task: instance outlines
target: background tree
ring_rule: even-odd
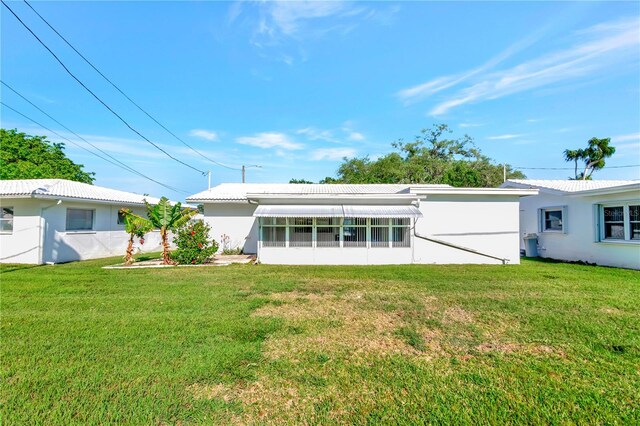
[[[95,173],[83,171],[84,166],[75,163],[65,156],[63,143],[50,143],[45,136],[29,136],[24,133],[19,133],[14,129],[10,130],[0,129],[0,180],[19,179],[60,178],[91,184],[93,183]]]
[[[594,137],[589,140],[587,148],[574,150],[566,149],[564,152],[564,157],[567,162],[574,161],[574,179],[579,180],[590,180],[593,172],[603,169],[605,165],[605,159],[611,157],[616,151],[615,147],[610,146],[610,138],[599,139]],[[583,162],[585,166],[582,172],[578,173],[578,162]]]
[[[391,144],[396,150],[373,161],[369,157],[345,158],[338,169],[336,178],[327,177],[320,183],[420,183],[447,184],[458,187],[496,187],[503,183],[503,165],[494,163],[492,159],[482,154],[468,134],[456,139],[446,137],[452,132],[446,124],[438,124],[429,129],[424,129],[410,143],[399,140]],[[525,178],[524,174],[507,165],[507,179]]]
[[[133,255],[133,246],[135,237],[139,238],[140,244],[144,244],[144,236],[153,229],[152,223],[147,219],[132,213],[132,211],[128,209],[120,209],[123,216],[125,227],[125,231],[129,234],[129,238],[126,252],[124,257],[125,265],[130,265],[134,262]]]
[[[198,214],[198,210],[193,210],[186,208],[182,209],[179,202],[172,206],[170,202],[166,197],[162,197],[157,205],[152,205],[145,201],[147,209],[147,215],[153,227],[159,229],[163,247],[163,264],[171,264],[169,249],[168,233],[182,227],[189,222],[192,217]]]
[[[297,179],[293,178],[288,182],[291,184],[314,184],[312,183],[314,182],[303,179]]]

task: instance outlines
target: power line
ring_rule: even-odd
[[[119,87],[106,76],[90,61],[79,51],[59,32],[41,15],[38,13],[30,3],[24,0],[28,7],[54,32],[74,51],[92,68],[105,80],[121,94],[132,104],[163,129],[177,140],[203,158],[219,166],[232,170],[240,170],[240,168],[232,167],[224,164],[212,159],[198,151],[170,130],[132,99]]]
[[[46,112],[5,82],[0,80],[1,83],[17,95],[53,121],[74,135],[78,138],[121,165],[128,171],[171,190],[176,191],[176,188],[169,186],[146,175],[123,162],[118,159],[84,138],[69,128]]]
[[[0,1],[14,16],[36,39],[56,60],[72,78],[76,81],[97,100],[115,116],[127,126],[131,130],[143,139],[156,148],[175,161],[187,167],[204,175],[207,173],[173,156],[155,143],[150,140],[133,127],[92,91],[77,77],[73,74],[59,58],[21,19],[6,3],[4,0],[0,0]]]
[[[533,167],[526,167],[510,166],[514,169],[527,170],[574,170],[574,167],[563,167],[555,168]],[[635,165],[611,166],[606,166],[606,169],[619,168],[625,168],[640,167],[640,163]]]
[[[81,149],[110,163],[115,166],[140,176],[160,185],[168,189],[176,192],[188,194],[188,192],[162,183],[139,172],[108,154],[99,148],[82,138],[80,138],[95,148],[114,160],[113,161],[98,154],[86,148],[70,139],[47,127],[3,102],[0,100],[0,105],[1,105],[16,113],[40,127],[46,130],[71,143]],[[77,136],[79,136],[74,132],[70,132]]]

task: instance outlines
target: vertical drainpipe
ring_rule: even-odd
[[[43,229],[46,222],[44,216],[44,212],[50,208],[54,207],[61,204],[63,200],[58,199],[55,204],[50,205],[46,207],[41,208],[41,211],[39,223],[39,249],[38,260],[39,264],[44,264],[43,254],[45,238],[45,234]]]

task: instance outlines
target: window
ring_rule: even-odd
[[[604,236],[605,239],[619,239],[624,240],[624,206],[617,206],[615,207],[603,207]]]
[[[391,220],[392,242],[392,247],[410,247],[410,219],[406,218],[395,218]]]
[[[599,206],[600,212],[600,241],[627,241],[640,242],[640,205],[636,204],[620,204],[616,205],[609,205]]]
[[[340,218],[316,218],[316,231],[317,235],[316,242],[317,247],[340,247]]]
[[[124,225],[125,223],[125,214],[120,210],[118,210],[117,215],[117,224],[120,225]]]
[[[565,224],[566,216],[566,207],[548,207],[546,208],[539,209],[539,232],[549,232],[566,233],[566,228]]]
[[[262,245],[266,247],[286,247],[286,218],[262,218]]]
[[[289,218],[289,247],[312,247],[313,218]]]
[[[386,218],[372,218],[370,222],[371,226],[371,248],[380,247],[389,247],[389,227],[390,219]]]
[[[640,205],[635,205],[633,206],[629,206],[629,211],[630,233],[630,240],[640,240]]]
[[[386,248],[411,246],[410,229],[410,218],[334,218],[330,217],[318,218],[305,218],[301,217],[289,218],[269,218],[261,218],[260,234],[262,247],[343,247],[347,248],[356,247]]]
[[[367,235],[367,218],[345,218],[343,224],[343,240],[344,238],[343,247],[366,247]]]
[[[90,209],[74,209],[71,208],[67,209],[66,224],[66,231],[84,231],[93,230],[94,214],[94,210]]]
[[[13,234],[13,229],[14,207],[1,207],[0,228],[0,233],[5,234]]]

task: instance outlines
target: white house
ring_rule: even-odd
[[[36,179],[32,180],[0,180],[0,263],[22,263],[33,264],[56,263],[120,255],[124,255],[128,238],[119,213],[121,208],[128,208],[139,215],[145,215],[144,198],[152,204],[159,202],[157,198],[61,179]],[[143,251],[161,251],[159,232],[151,232],[146,236]]]
[[[212,229],[212,236],[219,241],[225,235],[246,253],[256,253],[261,263],[280,264],[367,264],[464,263],[519,264],[519,233],[518,214],[520,197],[538,194],[536,189],[478,188],[455,188],[445,185],[242,184],[222,184],[213,188],[188,197],[187,202],[204,204],[204,217]]]
[[[541,257],[572,261],[581,261],[603,265],[636,269],[640,269],[640,181],[522,180],[510,180],[501,185],[505,188],[520,189],[539,189],[539,195],[522,199],[520,206],[520,235],[537,234],[537,251]]]

